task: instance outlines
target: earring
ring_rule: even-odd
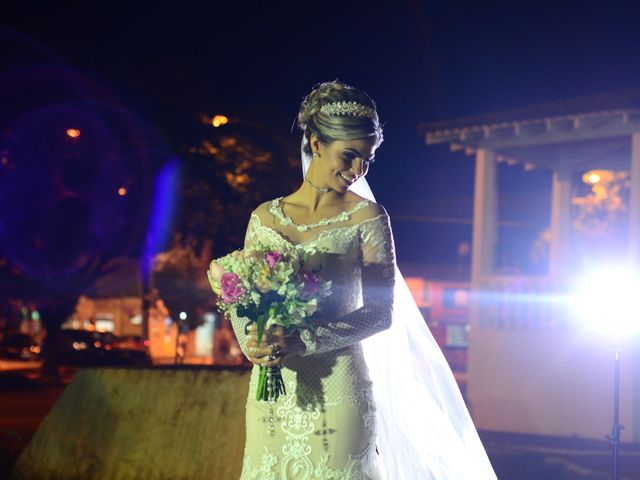
[[[313,156],[320,157],[319,152],[315,151],[314,153],[313,151]]]

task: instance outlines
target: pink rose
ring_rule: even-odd
[[[268,251],[265,255],[265,259],[270,269],[273,269],[277,263],[279,263],[282,258],[282,254],[279,253],[274,251]]]
[[[246,290],[241,286],[240,281],[240,277],[234,273],[227,272],[222,275],[221,280],[221,287],[223,299],[224,303],[234,303],[239,301],[242,296],[246,293]]]
[[[311,297],[317,294],[320,288],[320,279],[314,272],[304,271],[300,273],[304,284],[302,294],[305,297]]]

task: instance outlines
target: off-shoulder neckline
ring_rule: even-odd
[[[284,212],[283,202],[282,201],[284,197],[283,196],[275,198],[271,201],[269,210],[280,222],[283,225],[293,226],[297,230],[303,232],[311,229],[325,226],[334,223],[348,221],[354,213],[372,203],[368,199],[363,199],[357,202],[355,206],[332,217],[323,218],[317,222],[309,224],[299,224],[293,221],[293,219]]]
[[[339,230],[345,230],[363,226],[363,225],[378,219],[387,217],[387,213],[382,213],[373,217],[367,218],[353,224],[328,228],[321,231],[315,236],[307,240],[300,242],[294,242],[289,239],[287,235],[263,223],[261,218],[253,211],[251,218],[256,218],[259,226],[272,232],[283,241],[293,247],[302,247],[318,241],[326,236],[329,232],[333,232]]]

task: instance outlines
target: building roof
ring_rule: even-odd
[[[640,131],[640,89],[630,89],[539,104],[517,109],[506,110],[480,115],[420,124],[417,130],[424,135],[427,144],[449,143],[454,150],[466,148],[512,148],[594,140],[605,138],[620,137]]]

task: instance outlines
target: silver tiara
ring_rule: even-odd
[[[349,115],[354,116],[367,117],[375,121],[377,120],[377,114],[374,108],[364,105],[354,101],[348,102],[343,101],[339,102],[335,102],[323,105],[320,109],[321,113],[329,115]]]

